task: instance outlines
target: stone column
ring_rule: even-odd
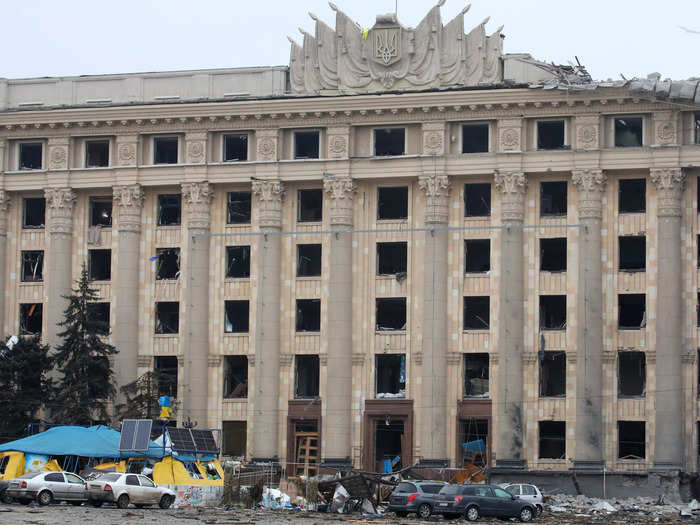
[[[68,303],[63,297],[71,293],[72,285],[72,214],[76,196],[71,188],[46,188],[45,192],[49,241],[49,249],[46,259],[46,286],[47,304],[45,309],[46,317],[45,323],[46,331],[43,338],[44,342],[54,348],[62,342],[56,333],[63,331],[56,324],[62,320],[64,311]]]
[[[579,170],[573,172],[572,182],[578,189],[578,205],[579,223],[584,226],[579,231],[577,314],[576,387],[576,444],[574,456],[574,469],[582,471],[600,471],[603,466],[603,444],[602,391],[603,364],[602,279],[601,238],[602,212],[602,197],[607,179],[601,170]]]
[[[441,230],[425,232],[425,244],[423,272],[424,284],[421,380],[420,396],[415,400],[418,411],[418,426],[421,448],[421,463],[443,466],[447,463],[446,438],[447,416],[446,381],[446,362],[448,326],[447,317],[447,261],[448,233],[446,229],[448,222],[448,201],[450,186],[447,175],[434,175],[419,176],[419,188],[425,193],[425,205],[424,220],[426,228],[444,228]]]
[[[258,260],[256,272],[258,285],[257,307],[258,311],[255,329],[255,382],[253,427],[253,458],[258,461],[277,461],[279,446],[278,419],[279,406],[280,358],[280,304],[281,242],[283,183],[277,179],[254,181],[252,185],[253,194],[257,197],[257,206],[259,229],[264,234],[259,243]]]
[[[657,190],[657,212],[658,218],[657,243],[658,268],[657,277],[656,333],[655,455],[653,468],[661,470],[678,470],[682,468],[683,456],[683,397],[679,391],[681,383],[682,329],[681,225],[681,200],[686,176],[680,168],[650,169],[650,177]],[[650,306],[647,301],[647,313]]]
[[[6,251],[7,229],[8,212],[10,204],[10,197],[9,192],[0,189],[0,293],[3,298],[5,297],[5,283],[6,261]],[[0,331],[4,334],[11,335],[5,332],[4,328],[5,324],[5,299],[0,300]]]
[[[139,273],[141,218],[141,213],[144,197],[144,192],[139,184],[113,186],[113,196],[117,220],[116,229],[118,237],[117,262],[114,285],[114,328],[112,336],[119,353],[115,356],[116,385],[122,386],[134,381],[138,376],[138,363],[139,355],[137,326],[139,325],[139,288],[141,280]]]
[[[204,427],[208,424],[207,409],[208,387],[209,333],[209,277],[210,229],[211,220],[210,207],[213,196],[213,188],[206,182],[186,183],[181,185],[183,199],[186,211],[188,248],[187,267],[185,322],[183,327],[186,333],[181,332],[184,342],[184,374],[186,385],[183,403],[183,416],[198,422],[200,427]]]
[[[352,234],[343,232],[353,228],[353,208],[356,185],[350,177],[338,177],[324,180],[324,189],[329,197],[331,230],[336,233],[330,236],[328,305],[327,309],[328,321],[327,390],[325,394],[325,411],[322,455],[326,464],[349,466],[351,462],[352,398],[352,299],[353,295],[352,262]]]
[[[523,242],[524,200],[527,182],[525,174],[521,172],[496,172],[495,177],[495,185],[500,192],[502,225],[505,228],[500,231],[500,254],[501,274],[499,290],[498,335],[499,347],[498,400],[495,417],[498,422],[498,432],[495,444],[496,460],[496,467],[504,470],[513,469],[523,469],[525,465],[523,450],[523,363],[524,331],[524,269]]]

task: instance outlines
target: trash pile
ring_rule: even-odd
[[[645,497],[638,497],[623,499],[614,499],[606,500],[581,496],[572,496],[557,494],[548,497],[548,510],[553,517],[567,513],[581,518],[585,517],[589,519],[594,516],[598,520],[608,517],[612,520],[630,522],[630,521],[655,523],[660,522],[666,523],[670,520],[677,519],[692,521],[700,520],[700,503],[694,499],[689,503],[667,503],[662,496],[656,499]]]

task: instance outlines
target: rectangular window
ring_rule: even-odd
[[[695,144],[700,144],[700,113],[695,113],[694,119],[695,139]]]
[[[223,136],[223,161],[227,162],[244,161],[248,160],[248,134],[227,134]]]
[[[484,273],[490,271],[490,239],[472,239],[468,240],[465,240],[465,273]]]
[[[227,224],[251,224],[251,192],[229,192],[227,196]]]
[[[374,152],[375,156],[400,156],[405,154],[405,128],[386,128],[384,129],[374,129]]]
[[[179,278],[180,274],[180,248],[156,248],[156,280],[175,280]]]
[[[407,270],[407,242],[393,242],[383,243],[377,242],[377,275],[391,275],[406,274]]]
[[[234,398],[243,399],[248,397],[248,358],[244,355],[236,356],[224,356],[224,375],[223,398]]]
[[[646,265],[646,241],[645,236],[618,236],[619,248],[619,267],[620,271],[633,272],[638,272],[645,271]]]
[[[104,167],[108,167],[110,163],[109,155],[110,145],[109,140],[89,140],[85,142],[85,164],[86,168]]]
[[[96,332],[100,335],[108,335],[110,330],[110,302],[96,302],[94,303],[88,303],[87,307],[88,315],[95,324],[97,328]]]
[[[377,218],[380,220],[400,220],[407,219],[408,215],[408,187],[382,187],[378,188],[378,213]]]
[[[179,302],[156,302],[155,315],[155,334],[177,334],[179,331]]]
[[[19,305],[19,329],[20,335],[40,335],[42,331],[42,325],[43,303],[25,303]]]
[[[154,137],[153,141],[154,159],[154,164],[178,164],[178,145],[179,141],[178,137]]]
[[[321,276],[322,266],[322,244],[309,244],[301,245],[297,245],[297,277],[312,277]]]
[[[646,384],[646,361],[644,352],[634,351],[622,351],[618,353],[618,397],[622,398],[629,397],[644,397]]]
[[[318,159],[320,150],[320,131],[298,131],[294,133],[294,159]]]
[[[162,194],[158,196],[158,226],[173,226],[181,224],[181,194]]]
[[[317,398],[319,395],[319,376],[320,364],[318,355],[295,355],[295,399],[304,399]]]
[[[618,421],[618,459],[635,459],[633,460],[645,459],[645,421]]]
[[[618,294],[618,323],[619,329],[632,330],[637,330],[646,327],[645,298],[645,294]]]
[[[378,298],[376,301],[376,331],[397,331],[406,330],[406,298]]]
[[[646,183],[645,179],[623,179],[619,181],[619,213],[645,213],[646,209]]]
[[[490,324],[490,296],[472,296],[470,297],[464,297],[464,330],[485,330],[489,328]]]
[[[31,143],[19,143],[19,162],[18,166],[20,170],[41,170],[43,166],[43,145],[41,142]]]
[[[566,330],[566,295],[542,295],[540,298],[540,330]]]
[[[109,281],[111,278],[111,249],[97,249],[95,250],[88,250],[88,271],[89,279],[93,281]]]
[[[229,246],[226,248],[227,260],[226,278],[250,278],[250,246]]]
[[[323,191],[320,189],[305,189],[298,191],[298,222],[318,222],[322,221],[323,198]]]
[[[105,197],[94,197],[90,199],[90,226],[100,226],[104,228],[108,228],[112,226],[112,220],[113,202],[111,198]]]
[[[541,182],[541,216],[563,216],[567,214],[567,185],[566,181],[556,182]]]
[[[45,198],[25,198],[23,201],[23,228],[28,229],[37,229],[45,227],[45,215],[46,203]]]
[[[557,351],[547,351],[539,361],[540,381],[540,397],[565,397],[566,393],[566,356],[565,352]]]
[[[296,299],[296,332],[320,332],[321,316],[321,303],[320,299]]]
[[[158,379],[158,383],[159,395],[171,396],[172,397],[177,398],[178,374],[178,358],[174,356],[156,356],[154,359],[154,371]]]
[[[566,422],[562,421],[539,421],[539,459],[566,459]]]
[[[21,282],[39,282],[43,281],[43,271],[44,251],[21,251]]]
[[[490,216],[491,210],[491,185],[486,183],[465,184],[465,217],[486,217]]]
[[[489,398],[489,354],[485,353],[474,354],[468,353],[464,355],[464,368],[463,397],[468,398],[472,397]]]
[[[489,151],[489,124],[467,124],[462,126],[462,153],[466,154],[471,153],[481,153]]]
[[[378,399],[383,398],[404,398],[406,385],[406,373],[405,354],[385,354],[375,356],[376,384],[376,396]]]
[[[539,121],[537,124],[537,146],[538,150],[548,150],[565,149],[565,125],[564,121]]]
[[[623,118],[615,118],[614,121],[615,143],[615,147],[641,147],[643,144],[643,119],[639,117],[625,117]]]
[[[541,271],[554,272],[565,272],[567,269],[567,238],[542,238],[540,241],[540,267]]]
[[[249,333],[249,300],[227,300],[225,303],[225,333]]]

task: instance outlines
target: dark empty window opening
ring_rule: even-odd
[[[319,395],[319,355],[295,355],[295,398],[302,399],[317,398]]]
[[[490,296],[472,296],[470,297],[464,297],[464,330],[485,330],[489,328],[490,324]]]
[[[225,333],[247,333],[249,330],[249,300],[227,300],[225,303]]]
[[[565,145],[565,125],[564,121],[539,121],[537,124],[537,148],[540,150],[545,150],[568,149]]]
[[[490,271],[490,239],[476,239],[472,240],[465,240],[465,273],[482,273]]]
[[[618,459],[645,459],[645,421],[618,421]]]
[[[488,217],[491,213],[491,185],[487,183],[478,183],[474,184],[465,184],[465,217]]]
[[[485,446],[487,451],[489,446],[489,419],[468,418],[459,421],[459,429],[458,442],[461,446],[462,450],[462,459],[457,464],[465,466],[472,464],[482,467],[486,467],[486,454],[480,444],[475,444],[472,442],[481,440]]]
[[[296,332],[320,332],[321,316],[321,303],[320,299],[296,299]]]
[[[322,244],[303,244],[297,245],[297,277],[312,277],[321,276],[322,266]]]
[[[480,153],[489,151],[489,124],[469,124],[462,126],[462,153]]]
[[[618,352],[618,397],[644,397],[646,385],[646,357],[644,352],[633,351]]]
[[[156,251],[156,280],[175,280],[179,278],[180,274],[180,248],[158,248]]]
[[[43,269],[44,251],[21,251],[21,282],[39,282],[43,281]]]
[[[233,134],[231,135],[224,135],[223,140],[223,159],[225,162],[244,161],[248,160],[248,138],[247,134]]]
[[[318,222],[322,221],[323,198],[323,193],[321,189],[306,189],[298,191],[298,222]]]
[[[485,353],[471,354],[464,354],[463,398],[472,397],[489,398],[489,354]]]
[[[544,295],[540,297],[540,330],[566,330],[566,295]]]
[[[699,399],[700,397],[700,350],[699,348],[696,352],[696,370],[698,389],[697,394],[696,394]],[[698,436],[699,442],[700,440],[700,434],[699,432]]]
[[[20,304],[19,309],[19,329],[20,335],[32,335],[41,334],[42,330],[42,324],[43,304],[39,303],[29,303],[27,304]]]
[[[108,335],[110,328],[110,302],[96,302],[94,303],[88,303],[87,307],[88,315],[95,324],[96,328],[96,332],[100,335]]]
[[[700,291],[697,295],[696,310],[696,323],[697,327],[700,327]]]
[[[567,238],[556,238],[548,239],[542,238],[540,241],[540,267],[541,271],[554,272],[565,272],[567,269]]]
[[[646,240],[644,236],[621,236],[618,238],[619,244],[619,267],[620,271],[633,272],[638,272],[645,271],[646,265]]]
[[[251,192],[229,192],[227,196],[227,224],[251,224]]]
[[[566,423],[563,421],[539,421],[539,459],[565,459],[566,455]]]
[[[158,195],[158,226],[169,226],[180,225],[181,221],[181,195],[177,194],[165,194],[161,195]]]
[[[378,213],[377,218],[380,220],[398,220],[407,219],[408,215],[408,187],[380,187],[378,190]]]
[[[112,226],[112,219],[113,203],[111,198],[104,197],[106,198],[94,198],[90,199],[90,226],[99,226],[104,228],[108,228]]]
[[[385,354],[375,356],[376,376],[376,398],[404,398],[406,385],[406,369],[405,354]]]
[[[387,242],[385,243],[377,243],[377,275],[395,275],[398,277],[405,277],[407,272],[407,242]]]
[[[85,164],[87,168],[100,167],[109,167],[109,155],[110,145],[108,140],[96,140],[94,141],[86,141],[85,145],[86,155],[86,159]]]
[[[567,212],[567,184],[565,180],[558,182],[541,182],[541,216],[564,216]]]
[[[695,141],[696,144],[700,144],[700,113],[695,113],[694,119]]]
[[[638,117],[626,117],[624,118],[616,118],[614,121],[615,143],[615,147],[641,147],[643,144],[643,119]]]
[[[43,143],[19,143],[19,170],[38,170],[42,169],[43,163]]]
[[[294,159],[319,159],[320,143],[320,135],[319,131],[298,131],[294,133]]]
[[[155,334],[177,334],[179,330],[179,302],[157,302],[155,310]]]
[[[645,294],[619,294],[618,301],[619,329],[640,329],[646,327]]]
[[[226,278],[250,278],[250,246],[229,246],[226,248],[227,258]]]
[[[178,164],[178,137],[156,137],[153,139],[154,157],[154,164]]]
[[[406,298],[382,298],[376,300],[376,331],[395,331],[406,330]]]
[[[646,183],[645,179],[623,179],[619,181],[619,213],[644,213],[646,210]]]
[[[158,378],[158,382],[159,394],[177,398],[178,370],[178,358],[174,356],[156,356],[154,359],[154,371]]]
[[[376,472],[382,471],[387,463],[390,462],[392,471],[397,472],[410,465],[406,464],[406,460],[401,458],[406,446],[406,429],[404,420],[395,420],[390,417],[384,419],[374,420],[374,434],[373,438],[374,450],[374,467]]]
[[[547,351],[541,354],[539,372],[540,370],[540,397],[564,397],[566,394],[566,356],[565,352],[557,351]]]
[[[25,198],[23,202],[23,228],[29,229],[36,228],[45,228],[45,215],[46,203],[45,198]]]
[[[374,129],[374,148],[375,156],[400,156],[405,154],[405,128],[390,128],[386,129]]]
[[[88,273],[90,280],[97,281],[109,281],[111,278],[111,249],[100,249],[96,250],[88,250]]]
[[[247,398],[248,392],[248,360],[247,356],[224,356],[224,377],[223,398]]]

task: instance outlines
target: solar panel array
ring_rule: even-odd
[[[205,430],[182,428],[168,428],[167,430],[171,441],[173,450],[183,453],[217,454],[219,450],[215,439],[211,430]]]
[[[119,451],[144,451],[148,450],[150,442],[150,437],[152,426],[152,420],[147,420],[125,419],[122,424],[119,447]]]
[[[203,453],[218,453],[218,447],[214,438],[212,430],[198,430],[192,429],[191,432],[198,452]]]
[[[168,428],[167,430],[174,450],[181,452],[196,452],[195,444],[189,429],[183,428]]]

